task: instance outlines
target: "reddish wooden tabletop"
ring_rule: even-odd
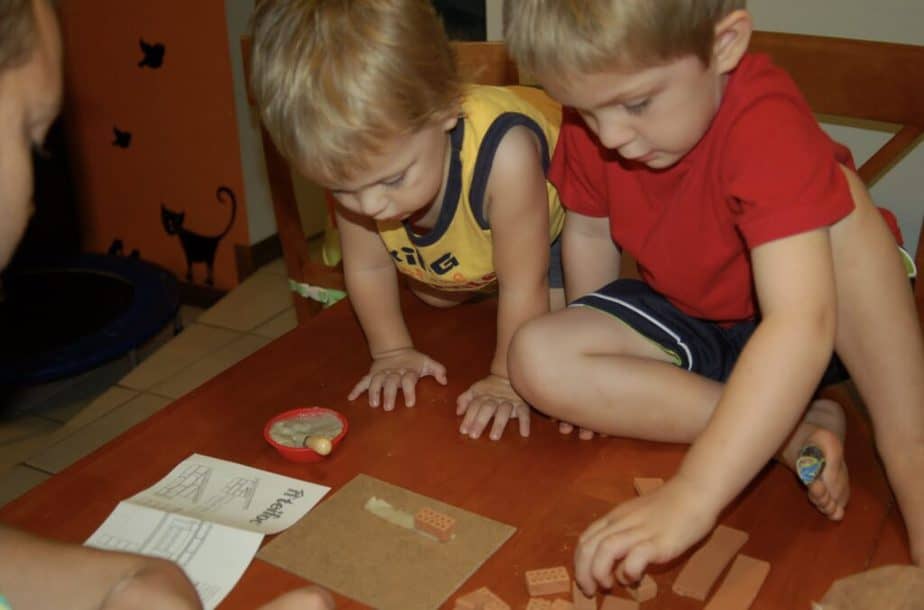
[[[83,542],[121,501],[156,482],[193,451],[337,488],[361,472],[517,527],[517,532],[460,590],[464,592],[485,584],[518,609],[528,600],[523,580],[524,570],[570,563],[576,538],[583,528],[617,502],[632,497],[634,476],[670,476],[681,460],[685,447],[609,438],[584,441],[559,435],[552,421],[534,416],[531,437],[522,440],[510,427],[501,442],[461,438],[454,409],[455,397],[486,372],[494,342],[494,301],[487,301],[450,310],[434,310],[407,297],[404,309],[417,345],[448,366],[450,382],[445,388],[428,379],[419,386],[417,407],[386,412],[346,400],[347,392],[369,366],[365,343],[348,305],[344,302],[284,336],[0,510],[0,521],[60,540]],[[907,560],[907,545],[864,422],[851,410],[847,449],[853,492],[845,520],[838,524],[826,521],[809,504],[792,474],[778,465],[769,466],[721,518],[722,523],[748,531],[751,537],[741,552],[770,562],[772,568],[753,609],[809,609],[811,600],[818,600],[833,580],[881,564]],[[342,411],[350,420],[350,432],[333,456],[321,463],[301,465],[284,461],[264,441],[261,428],[268,419],[282,410],[318,404]],[[304,581],[257,559],[219,609],[247,610]],[[702,609],[703,603],[673,595],[670,588],[683,560],[652,571],[661,593],[644,608]],[[338,608],[365,607],[341,597]],[[842,388],[838,396],[850,401]]]

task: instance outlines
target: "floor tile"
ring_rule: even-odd
[[[53,442],[55,432],[61,428],[60,424],[43,418],[33,417],[21,417],[15,422],[3,422],[0,426],[0,470],[11,467],[27,459]]]
[[[255,334],[273,339],[277,338],[293,329],[297,326],[297,319],[294,307],[290,307],[253,331]]]
[[[137,391],[119,386],[113,386],[104,392],[68,421],[66,422],[65,427],[72,429],[80,428],[105,415],[139,395]]]
[[[141,363],[118,383],[129,389],[144,390],[182,371],[200,359],[233,341],[240,334],[225,329],[194,323]]]
[[[4,505],[18,497],[49,478],[48,474],[26,466],[18,465],[0,475],[0,505]]]
[[[286,279],[277,274],[260,269],[199,317],[198,322],[224,328],[241,331],[251,331],[260,325],[265,323],[292,305]]]
[[[282,258],[278,258],[271,262],[267,264],[260,268],[261,271],[265,270],[266,271],[277,275],[288,276],[287,268],[283,259]]]
[[[193,390],[256,351],[270,342],[271,338],[247,334],[240,337],[226,346],[186,368],[177,374],[154,386],[149,390],[153,393],[172,398],[178,398]]]
[[[171,400],[149,394],[140,394],[107,414],[77,429],[54,444],[29,459],[27,465],[49,473],[56,473],[88,454],[138,423],[146,419],[169,404]]]

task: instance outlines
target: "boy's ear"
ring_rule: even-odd
[[[456,112],[446,116],[442,121],[442,126],[444,131],[448,132],[452,130],[457,124],[459,120],[459,116]]]
[[[753,23],[750,13],[746,10],[741,9],[732,12],[721,20],[715,27],[715,33],[713,51],[713,61],[719,73],[724,74],[736,68],[740,60],[747,50],[753,28]]]

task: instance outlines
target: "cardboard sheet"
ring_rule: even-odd
[[[362,474],[356,477],[257,553],[259,558],[377,609],[386,610],[427,610],[437,608],[458,588],[516,531],[514,527],[489,519]],[[412,513],[426,505],[456,519],[454,539],[444,543],[390,523],[364,509],[365,504],[372,496],[385,500],[395,508]]]

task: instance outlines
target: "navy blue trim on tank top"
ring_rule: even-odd
[[[406,234],[411,242],[419,246],[428,246],[437,242],[443,235],[451,223],[457,208],[461,192],[462,180],[461,151],[464,135],[464,117],[460,117],[456,124],[450,132],[450,160],[446,185],[439,215],[433,228],[422,235],[414,232],[408,220],[402,221]]]
[[[546,135],[540,126],[530,117],[521,113],[507,112],[498,116],[486,132],[478,151],[469,196],[470,204],[474,217],[481,228],[486,230],[491,227],[484,213],[484,198],[488,180],[498,146],[505,135],[513,127],[522,125],[533,131],[540,141],[542,148],[542,161],[544,174],[548,173],[550,162],[550,156],[549,147]]]

